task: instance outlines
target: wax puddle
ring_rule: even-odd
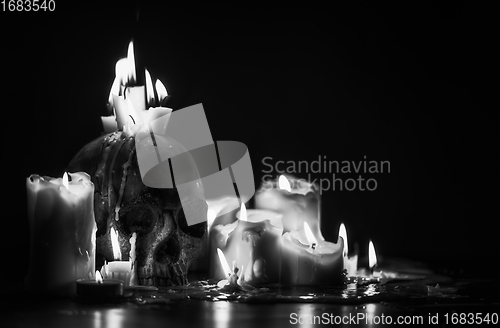
[[[377,283],[361,285],[352,283],[342,287],[288,286],[272,285],[246,290],[234,288],[217,288],[217,281],[209,280],[198,280],[186,286],[180,286],[165,288],[159,288],[155,291],[146,291],[136,290],[127,300],[139,304],[169,304],[173,302],[192,301],[196,300],[216,302],[223,301],[230,301],[242,303],[327,303],[353,305],[360,306],[367,303],[386,303],[397,302],[397,304],[435,304],[463,297],[455,292],[459,289],[452,287],[440,287],[430,280],[381,284]]]

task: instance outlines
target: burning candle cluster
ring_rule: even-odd
[[[347,233],[345,225],[341,224],[337,243],[325,241],[320,228],[320,197],[315,186],[305,181],[282,175],[275,181],[266,181],[255,196],[256,209],[247,210],[242,202],[240,212],[233,219],[230,213],[217,217],[217,212],[222,210],[231,201],[225,198],[218,203],[209,204],[210,254],[210,276],[216,279],[222,279],[218,286],[245,284],[250,285],[275,284],[311,286],[323,286],[341,285],[347,281],[363,283],[380,282],[387,274],[373,271],[377,263],[375,250],[372,242],[369,243],[369,270],[358,270],[358,254],[349,255]],[[226,261],[233,265],[232,270]]]
[[[343,272],[344,266],[342,253],[344,245],[341,238],[335,243],[325,241],[320,230],[320,198],[313,185],[304,181],[280,176],[277,182],[266,182],[255,196],[255,204],[259,208],[247,211],[243,203],[235,221],[225,214],[221,220],[215,219],[210,228],[210,276],[219,279],[227,278],[227,272],[216,254],[219,250],[224,254],[226,259],[237,268],[240,278],[247,283],[253,285],[276,283],[295,285],[341,285],[344,280]],[[223,207],[218,204],[211,204],[208,211]]]
[[[169,96],[161,81],[157,80],[154,87],[149,72],[145,70],[145,86],[136,85],[136,72],[132,41],[128,49],[128,56],[116,62],[116,74],[108,100],[111,116],[102,117],[107,146],[100,147],[99,162],[111,164],[106,171],[85,154],[74,157],[86,161],[91,160],[95,171],[91,173],[97,188],[107,192],[96,194],[96,208],[108,201],[105,227],[106,241],[98,244],[105,244],[107,252],[111,246],[112,260],[109,253],[104,256],[107,260],[100,270],[95,270],[96,238],[98,209],[94,218],[94,185],[89,174],[82,172],[65,174],[58,179],[33,175],[27,179],[28,213],[30,225],[31,253],[29,272],[25,282],[29,289],[65,295],[76,295],[86,298],[102,297],[106,298],[122,296],[123,288],[138,285],[137,268],[137,256],[149,251],[157,255],[153,242],[159,247],[167,244],[152,237],[149,243],[137,243],[141,248],[136,252],[137,233],[119,224],[122,197],[125,190],[134,195],[147,184],[130,167],[141,160],[133,155],[142,148],[130,147],[129,152],[121,153],[123,147],[135,143],[133,136],[140,131],[155,131],[159,121],[166,122],[157,118],[170,114],[173,109],[162,107]],[[377,280],[381,274],[372,272],[377,262],[374,247],[370,242],[370,273],[357,271],[357,254],[349,258],[346,228],[342,223],[337,243],[326,241],[321,232],[321,199],[317,187],[309,182],[281,175],[277,180],[265,182],[255,196],[255,209],[247,209],[242,201],[238,213],[228,211],[227,207],[237,208],[240,201],[233,197],[224,197],[219,201],[207,202],[208,232],[209,276],[221,280],[219,287],[249,288],[266,284],[317,286],[339,286],[345,283],[347,275]],[[119,178],[119,188],[113,186],[113,176],[118,171],[113,165],[118,158],[124,160]],[[173,146],[159,138],[148,149],[158,151]],[[157,224],[162,238],[171,234],[170,230],[163,231],[164,219]],[[187,282],[186,276],[189,262],[184,267],[175,266],[183,274],[182,283]],[[203,218],[206,207],[187,206],[199,210]],[[127,249],[130,245],[129,256],[122,257],[122,249]],[[169,205],[180,216],[176,202]],[[204,192],[201,182],[195,186],[200,193]],[[136,183],[127,185],[127,179],[135,179]],[[177,220],[171,224],[177,229],[180,224]],[[187,198],[179,190],[179,198]],[[184,217],[189,208],[182,208]],[[164,252],[166,261],[171,255]],[[177,184],[177,189],[182,191],[182,185]],[[167,270],[157,266],[156,271]],[[142,142],[151,143],[147,137]]]
[[[111,132],[118,130],[123,130],[130,134],[134,134],[143,124],[147,124],[162,116],[170,113],[173,109],[163,107],[169,96],[165,87],[161,81],[157,78],[154,88],[149,70],[145,69],[146,86],[136,86],[137,77],[136,71],[133,42],[130,42],[127,53],[127,57],[121,59],[116,63],[115,70],[115,78],[111,88],[108,100],[108,108],[112,115],[101,117],[102,122],[105,134]]]

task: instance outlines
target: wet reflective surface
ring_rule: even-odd
[[[154,290],[128,289],[125,296],[111,301],[88,300],[76,298],[52,298],[23,291],[23,286],[8,286],[2,292],[1,310],[2,324],[7,323],[8,327],[150,327],[253,327],[257,326],[268,327],[300,326],[305,327],[335,324],[373,327],[394,324],[399,320],[406,325],[420,325],[434,321],[440,326],[451,325],[452,316],[458,319],[461,313],[490,313],[491,320],[500,313],[500,290],[498,281],[488,280],[453,280],[440,276],[410,281],[394,281],[383,284],[349,284],[342,288],[325,288],[270,286],[248,290],[217,289],[215,282],[204,280],[195,280],[188,286]]]

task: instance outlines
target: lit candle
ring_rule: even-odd
[[[346,229],[344,224],[342,223],[339,229],[339,237],[343,238],[344,246],[343,254],[344,264],[344,268],[347,272],[348,277],[349,276],[355,276],[357,271],[358,254],[355,254],[351,257],[349,257],[348,246],[348,241]]]
[[[281,175],[277,182],[266,181],[255,195],[255,204],[256,208],[271,210],[283,214],[283,226],[285,232],[302,230],[303,223],[307,222],[317,240],[324,241],[320,228],[320,197],[318,192],[316,186],[306,181]],[[300,242],[306,243],[305,238]]]
[[[146,86],[133,86],[136,82],[136,72],[133,42],[130,42],[128,47],[127,58],[122,58],[116,63],[115,70],[116,75],[110,91],[108,101],[108,105],[110,112],[114,112],[112,116],[101,117],[102,122],[105,133],[116,131],[116,129],[123,130],[129,135],[134,135],[142,126],[142,124],[147,124],[164,115],[172,113],[172,109],[162,106],[166,101],[168,94],[166,89],[159,79],[157,80],[154,88],[149,70],[145,69]],[[156,86],[158,97],[158,102],[155,101],[155,88]],[[159,105],[155,107],[155,102]]]
[[[285,233],[281,239],[282,246],[281,269],[281,283],[293,285],[340,285],[344,283],[343,273],[343,259],[342,255],[343,247],[343,241],[340,237],[337,244],[316,239],[307,222],[303,222],[303,230],[289,232]],[[301,242],[305,235],[306,243]]]
[[[371,274],[373,274],[374,269],[377,264],[377,258],[373,242],[370,239],[369,244],[369,266]]]
[[[118,128],[120,130],[126,125],[130,125],[130,120],[135,124],[140,123],[142,112],[146,110],[145,86],[131,86],[136,83],[136,72],[134,51],[133,42],[130,41],[127,53],[127,58],[121,59],[116,66],[117,79],[119,77],[122,86],[124,87],[122,95],[118,94],[112,94],[112,104],[115,109]]]
[[[227,261],[224,254],[221,249],[217,248],[217,254],[222,268],[222,272],[226,275],[226,278],[221,280],[217,284],[219,288],[223,288],[227,285],[237,286],[238,284],[238,278],[237,273],[240,269],[234,268],[231,270]]]
[[[132,273],[132,261],[122,261],[122,256],[118,238],[118,234],[112,226],[110,229],[110,235],[113,254],[115,261],[110,262],[104,265],[104,269],[102,273],[105,278],[115,279],[122,281],[125,287],[128,287],[130,284],[130,280]],[[131,251],[134,250],[134,260],[135,258],[135,240],[134,234],[130,240],[131,246]],[[132,245],[133,241],[134,245]]]
[[[123,292],[123,286],[122,281],[118,280],[110,279],[102,279],[101,275],[98,270],[95,273],[95,279],[80,279],[76,281],[76,294],[80,297],[89,299],[102,300],[110,298],[115,298],[121,296]]]
[[[368,270],[364,268],[357,271],[357,284],[365,284],[385,282],[387,281],[387,276],[381,272],[374,272],[374,269],[377,265],[377,258],[373,242],[370,239],[368,247]]]
[[[108,102],[110,109],[114,111],[118,128],[120,130],[131,121],[135,124],[140,122],[142,114],[146,109],[146,91],[144,86],[135,86],[136,80],[136,72],[134,51],[133,42],[131,41],[128,47],[127,58],[122,58],[116,63],[115,70],[116,76],[110,91]],[[102,117],[102,120],[105,131],[110,128],[110,118]],[[149,72],[145,73],[148,77]]]
[[[244,280],[246,283],[254,285],[266,283],[278,283],[280,274],[280,258],[281,254],[280,245],[280,240],[283,230],[281,223],[281,215],[272,211],[262,210],[246,210],[245,205],[242,203],[239,215],[239,219],[231,223],[214,225],[210,231],[210,266],[209,273],[212,278],[221,279],[227,278],[227,272],[222,268],[220,260],[216,252],[218,248],[223,251],[228,261],[234,263],[239,270],[240,278]]]
[[[62,178],[43,177],[38,175],[32,175],[26,180],[28,204],[28,213],[30,229],[31,251],[28,275],[25,277],[28,289],[65,295],[71,295],[74,291],[74,282],[78,279],[85,279],[92,278],[95,270],[95,240],[96,224],[94,218],[93,203],[94,187],[88,174],[81,172],[76,173],[69,173],[70,181],[66,172]]]

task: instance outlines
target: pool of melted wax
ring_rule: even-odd
[[[166,288],[160,288],[155,291],[143,291],[139,290],[128,294],[127,301],[134,301],[139,304],[169,303],[174,302],[192,300],[213,301],[232,301],[246,303],[322,303],[345,304],[358,304],[378,302],[387,302],[414,299],[425,299],[434,302],[464,297],[456,293],[459,288],[451,286],[442,288],[439,283],[446,283],[448,278],[440,276],[431,278],[409,281],[394,281],[382,283],[354,283],[352,279],[348,279],[346,286],[336,287],[329,287],[268,285],[264,287],[247,287],[241,288],[229,286],[222,288],[217,287],[217,281],[205,280],[197,280],[185,286]]]

